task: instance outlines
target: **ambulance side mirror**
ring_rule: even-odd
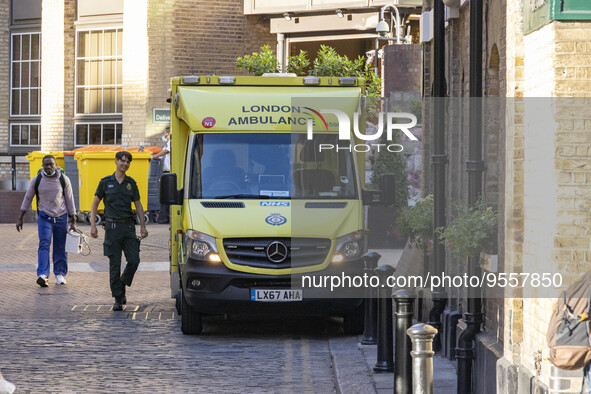
[[[372,206],[390,206],[394,204],[395,200],[395,179],[394,174],[389,173],[380,175],[379,185],[381,190],[370,190],[362,189],[362,197],[363,205]]]
[[[362,199],[363,205],[369,206],[373,206],[377,204],[375,196],[379,196],[379,191],[372,190],[362,189]]]
[[[160,203],[168,205],[182,205],[182,190],[179,191],[177,188],[177,177],[175,173],[166,173],[161,175],[160,180],[160,188],[159,192],[160,196]]]

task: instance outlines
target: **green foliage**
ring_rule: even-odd
[[[375,154],[373,165],[373,173],[370,180],[372,189],[379,189],[380,174],[393,173],[395,178],[395,197],[394,208],[399,211],[407,207],[409,195],[408,186],[408,182],[406,170],[406,161],[402,153],[395,153],[387,151],[384,147],[390,144],[397,143],[400,139],[400,132],[395,131],[392,135],[393,141],[387,141],[385,132],[380,138],[379,144],[383,144],[380,150]]]
[[[369,64],[365,63],[363,71],[359,76],[365,78],[366,82],[366,95],[369,97],[377,97],[381,96],[382,83],[382,79],[376,75],[373,68]]]
[[[417,123],[420,124],[422,123],[422,101],[418,100],[411,100],[410,102],[411,110],[410,110],[412,114],[416,116],[417,120]]]
[[[314,74],[318,76],[324,76],[345,77],[350,76],[364,78],[366,81],[366,95],[369,97],[376,97],[381,95],[381,79],[374,73],[374,69],[366,63],[364,58],[360,56],[356,60],[351,60],[346,56],[342,56],[337,53],[333,47],[322,45],[314,62]]]
[[[496,238],[498,226],[497,213],[490,207],[487,208],[483,202],[480,200],[471,208],[465,203],[454,204],[458,213],[456,217],[443,229],[438,229],[442,238],[441,243],[446,246],[453,256],[459,259],[479,256],[480,252],[493,252],[496,248]]]
[[[305,75],[305,69],[310,65],[310,61],[307,57],[307,52],[303,50],[300,50],[299,54],[295,56],[289,56],[287,60],[287,67],[286,69],[288,73],[294,73],[299,76]]]
[[[322,45],[321,46],[314,61],[314,66],[315,74],[320,77],[327,76],[339,77],[346,76],[354,76],[352,72],[354,68],[352,61],[345,56],[340,56],[333,47]]]
[[[402,236],[407,237],[417,245],[423,251],[428,252],[432,243],[433,231],[433,195],[428,195],[420,200],[413,206],[402,209],[402,214],[396,219],[396,227]]]
[[[366,79],[366,95],[369,97],[375,97],[380,96],[381,90],[381,79],[374,72],[373,68],[368,65],[363,57],[359,57],[355,60],[351,60],[346,56],[342,56],[337,53],[335,49],[329,46],[322,45],[313,64],[313,68],[309,73],[320,77],[324,76],[339,77],[358,77]],[[259,52],[237,58],[237,62],[236,69],[243,69],[257,76],[267,73],[278,72],[279,68],[276,56],[273,53],[268,45],[264,45]],[[310,65],[310,61],[307,57],[306,51],[301,50],[299,54],[295,56],[289,56],[287,60],[286,71],[298,75],[304,75],[306,70]]]
[[[277,59],[268,45],[264,45],[258,53],[252,53],[252,55],[246,55],[242,57],[238,57],[236,67],[239,70],[244,69],[252,73],[256,76],[260,76],[266,73],[271,73],[278,72],[279,68]]]

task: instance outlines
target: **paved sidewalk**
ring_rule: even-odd
[[[393,373],[375,373],[373,369],[377,358],[377,346],[360,345],[361,336],[357,337],[343,337],[329,338],[330,348],[340,393],[345,394],[385,394],[394,392],[394,378]],[[434,368],[434,394],[456,394],[457,381],[456,364],[436,354],[433,359]]]
[[[68,253],[68,284],[64,286],[57,286],[52,273],[49,279],[49,288],[41,288],[36,284],[37,250],[38,240],[36,223],[25,223],[21,233],[17,232],[14,224],[0,224],[0,237],[5,246],[0,254],[0,318],[24,319],[29,318],[62,318],[75,320],[82,317],[103,316],[110,311],[113,303],[109,288],[108,269],[108,260],[103,254],[103,239],[104,231],[99,227],[99,239],[90,238],[90,226],[83,223],[77,227],[88,236],[91,252],[88,256]],[[172,318],[171,307],[175,302],[170,298],[168,264],[168,225],[149,224],[148,227],[149,237],[142,240],[140,256],[141,262],[133,284],[129,291],[126,313],[119,315],[127,318],[136,313],[136,319],[141,312],[143,318]],[[144,306],[138,307],[140,300]],[[165,312],[165,317],[161,316],[160,312]]]
[[[0,322],[5,328],[24,327],[21,322],[31,322],[28,326],[32,331],[42,321],[52,321],[56,329],[61,323],[65,328],[74,323],[83,333],[88,324],[100,330],[103,325],[101,321],[113,322],[104,325],[105,329],[118,326],[126,321],[144,320],[147,328],[138,327],[138,339],[154,330],[162,329],[179,342],[201,339],[181,336],[178,327],[180,318],[174,314],[174,301],[170,298],[168,266],[168,225],[148,224],[149,237],[142,241],[140,269],[128,294],[129,303],[123,313],[115,314],[111,311],[112,301],[108,287],[108,263],[102,252],[102,228],[98,239],[89,239],[92,252],[89,256],[69,254],[68,286],[56,286],[52,275],[49,288],[42,289],[35,284],[36,276],[37,226],[33,223],[25,223],[23,231],[18,233],[13,224],[0,224],[0,235],[4,245],[0,258]],[[360,337],[346,336],[341,333],[328,334],[326,349],[317,348],[331,361],[335,390],[343,394],[356,393],[393,393],[393,373],[373,373],[376,360],[376,346],[364,346],[359,344]],[[456,373],[454,364],[435,355],[434,362],[435,394],[456,393]],[[378,250],[382,257],[380,263],[395,266],[401,254],[402,250]],[[208,339],[213,347],[224,347],[223,343],[216,344],[216,335]],[[90,227],[82,223],[79,228],[88,235]],[[235,392],[241,392],[240,386],[235,386]],[[311,340],[304,337],[300,341]],[[149,343],[144,350],[149,351]],[[318,383],[323,379],[316,377]]]
[[[343,394],[385,394],[394,392],[394,373],[373,372],[377,359],[377,345],[368,346],[360,343],[362,336],[358,337],[338,337],[329,339],[331,354],[333,358],[333,363],[338,384],[338,391]],[[434,382],[434,394],[457,394],[457,369],[455,363],[436,354],[433,358]],[[383,250],[376,250],[381,256],[379,265],[387,264],[396,267],[402,255],[403,249],[395,249]]]

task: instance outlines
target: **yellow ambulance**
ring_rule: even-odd
[[[177,300],[177,308],[182,317],[181,330],[186,334],[202,333],[204,315],[236,313],[311,314],[328,314],[343,316],[345,333],[360,333],[363,329],[362,289],[351,292],[352,284],[336,289],[318,285],[310,276],[325,280],[333,278],[357,278],[363,275],[362,255],[366,250],[364,203],[368,205],[374,194],[362,188],[365,171],[364,146],[353,134],[354,121],[363,122],[355,113],[363,113],[365,81],[357,78],[304,77],[271,75],[259,77],[231,76],[185,76],[173,78],[171,92],[171,173],[162,175],[160,186],[160,203],[170,204],[171,242],[170,275],[172,294]],[[386,177],[380,197],[383,203],[393,195],[392,179]],[[344,113],[351,121],[343,121]]]

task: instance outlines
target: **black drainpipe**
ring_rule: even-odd
[[[446,167],[448,160],[445,150],[445,103],[446,99],[445,64],[445,24],[444,5],[442,0],[433,0],[433,15],[434,25],[433,48],[433,142],[434,148],[432,157],[434,196],[434,210],[433,259],[431,270],[432,275],[438,275],[445,270],[445,247],[439,243],[439,237],[435,230],[446,225],[445,207]],[[437,329],[438,333],[433,342],[433,350],[438,351],[441,347],[441,316],[446,305],[447,297],[445,291],[434,291],[432,294],[433,306],[429,314],[429,319],[428,323]]]
[[[468,180],[468,197],[470,206],[474,205],[482,195],[482,176],[484,169],[484,162],[482,158],[482,42],[483,27],[482,23],[483,11],[482,0],[470,0],[470,66],[469,141],[469,158],[467,162]],[[483,321],[481,293],[479,288],[468,288],[468,301],[467,312],[463,314],[466,327],[459,336],[456,351],[456,356],[458,360],[458,378],[457,393],[468,394],[473,392],[472,368],[475,355],[474,341],[476,336],[480,331],[480,327]],[[477,261],[477,257],[471,257],[468,262],[468,274],[481,277],[481,269]]]

